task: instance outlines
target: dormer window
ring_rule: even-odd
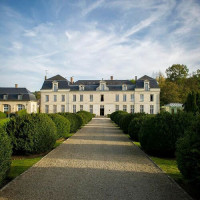
[[[101,84],[101,91],[104,91],[105,89],[105,84]]]
[[[22,94],[18,95],[18,100],[22,100],[22,95],[20,95]]]
[[[8,99],[8,95],[3,95],[3,100],[7,100]]]
[[[125,91],[127,90],[127,85],[125,84],[122,85],[122,90]]]
[[[58,91],[58,82],[54,81],[53,84],[53,91],[56,92]]]
[[[150,87],[149,89],[149,82],[148,81],[144,81],[144,87],[145,91],[149,91]]]
[[[110,89],[106,86],[106,82],[102,80],[101,82],[100,80],[99,88],[98,86],[96,90],[99,91],[107,91]]]
[[[84,85],[79,85],[79,90],[82,91],[84,90]]]

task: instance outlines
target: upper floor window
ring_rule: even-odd
[[[149,83],[147,82],[144,83],[145,89],[145,91],[149,91]]]
[[[104,91],[105,89],[105,84],[101,84],[101,90]]]
[[[131,102],[134,102],[134,94],[131,94]]]
[[[152,94],[150,94],[150,101],[154,101],[154,95]]]
[[[122,90],[125,91],[127,90],[127,85],[125,84],[122,85]]]
[[[73,102],[76,102],[76,95],[73,95]]]
[[[3,100],[7,100],[8,99],[8,95],[3,95]]]
[[[104,95],[101,95],[101,101],[104,101]]]
[[[119,102],[119,94],[116,94],[116,102]]]
[[[82,103],[83,99],[83,95],[80,95],[80,100]]]
[[[58,89],[58,84],[57,83],[53,83],[53,90],[55,93]]]
[[[49,95],[45,95],[45,101],[48,102],[49,102]]]
[[[93,105],[90,105],[90,113],[94,114],[93,113]]]
[[[79,90],[82,91],[84,90],[84,86],[83,85],[79,85]]]
[[[62,102],[66,101],[65,100],[65,95],[62,95]]]
[[[22,100],[22,95],[18,95],[18,100]]]
[[[143,102],[144,100],[144,94],[140,94],[140,101]]]
[[[90,102],[93,102],[93,95],[90,95]]]
[[[126,102],[126,94],[123,94],[123,101]]]
[[[54,102],[58,101],[57,100],[57,95],[54,95]]]

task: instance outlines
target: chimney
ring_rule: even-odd
[[[113,80],[113,76],[110,76],[110,80]]]
[[[74,82],[73,77],[71,77],[70,80],[71,84],[75,83]]]
[[[137,81],[137,76],[135,76],[135,81]]]
[[[15,88],[18,88],[18,84],[15,84]]]
[[[47,80],[47,76],[45,76],[45,80]]]

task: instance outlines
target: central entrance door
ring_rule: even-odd
[[[104,105],[100,105],[100,116],[104,116]]]

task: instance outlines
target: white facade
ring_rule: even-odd
[[[117,110],[124,110],[130,113],[137,112],[143,112],[151,114],[155,114],[160,112],[160,88],[155,88],[145,87],[145,83],[143,88],[136,88],[133,90],[127,90],[126,85],[121,85],[122,89],[118,91],[110,91],[106,84],[106,81],[100,81],[99,86],[95,91],[85,91],[85,85],[79,85],[79,89],[75,91],[70,89],[59,89],[58,86],[55,90],[54,86],[57,82],[53,80],[51,89],[41,89],[41,112],[44,113],[69,112],[77,112],[83,109],[83,110],[94,113],[97,116],[110,114]]]

